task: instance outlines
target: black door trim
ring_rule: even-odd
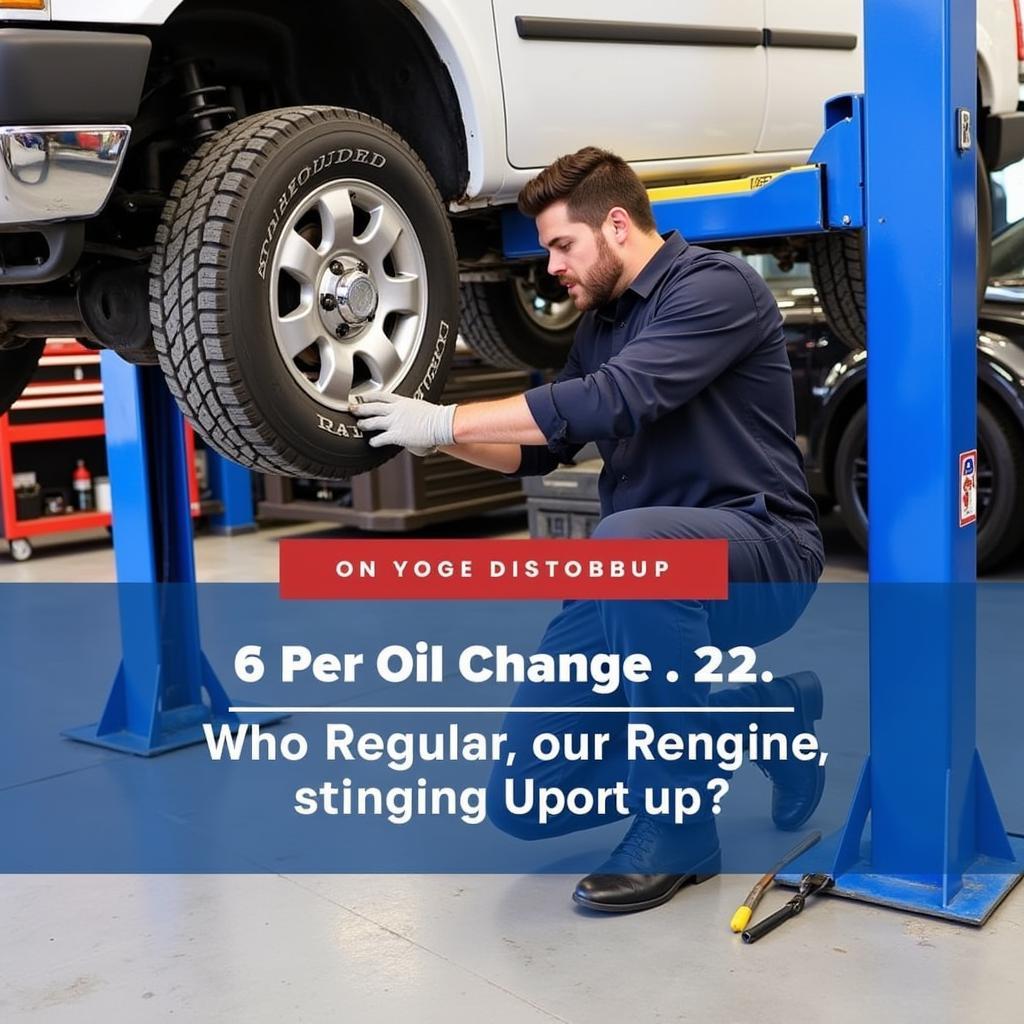
[[[789,48],[801,48],[847,50],[855,50],[859,39],[856,34],[814,32],[799,30],[781,30],[765,29],[764,34],[764,42],[766,46]]]
[[[518,36],[525,40],[570,41],[594,41],[614,43],[641,43],[677,45],[755,47],[763,45],[784,48],[798,48],[854,50],[859,42],[855,34],[713,26],[670,25],[616,21],[543,17],[518,15],[515,19]]]
[[[533,40],[592,41],[628,43],[755,47],[763,44],[763,34],[760,29],[705,26],[670,25],[595,20],[516,16],[516,28],[520,38]]]

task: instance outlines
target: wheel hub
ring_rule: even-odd
[[[363,271],[356,269],[346,273],[340,278],[335,292],[337,303],[337,309],[343,320],[351,326],[355,326],[367,322],[373,318],[377,308],[379,297],[376,285],[371,277]]]
[[[337,336],[345,336],[349,331],[362,327],[374,319],[380,299],[378,288],[366,265],[350,257],[341,256],[329,261],[323,273],[318,290],[321,315],[324,325]]]
[[[582,314],[576,307],[564,286],[542,271],[535,270],[526,278],[515,277],[514,282],[515,292],[520,306],[528,318],[545,331],[559,331],[568,330],[578,321]]]

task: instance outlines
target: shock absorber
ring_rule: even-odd
[[[183,97],[187,106],[187,111],[176,119],[179,126],[187,129],[194,143],[198,145],[214,135],[237,115],[236,107],[221,102],[227,88],[220,85],[203,85],[197,62],[191,59],[181,63],[180,67],[185,90]]]

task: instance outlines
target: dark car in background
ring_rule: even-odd
[[[801,274],[797,271],[780,275],[762,267],[784,315],[786,342],[794,376],[798,439],[804,451],[809,486],[823,511],[836,505],[846,527],[861,547],[867,547],[867,352],[863,347],[849,343],[828,328],[811,281]],[[1016,262],[1006,243],[994,251],[1004,276],[993,280],[980,317],[977,340],[978,368],[978,570],[991,570],[1016,551],[1024,538],[1024,229],[1020,229]],[[893,439],[896,446],[907,453],[908,472],[912,471],[913,438]]]

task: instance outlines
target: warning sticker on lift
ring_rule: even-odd
[[[959,458],[960,474],[960,480],[958,506],[959,516],[959,526],[963,527],[975,522],[977,517],[977,450],[971,450],[960,454]]]

